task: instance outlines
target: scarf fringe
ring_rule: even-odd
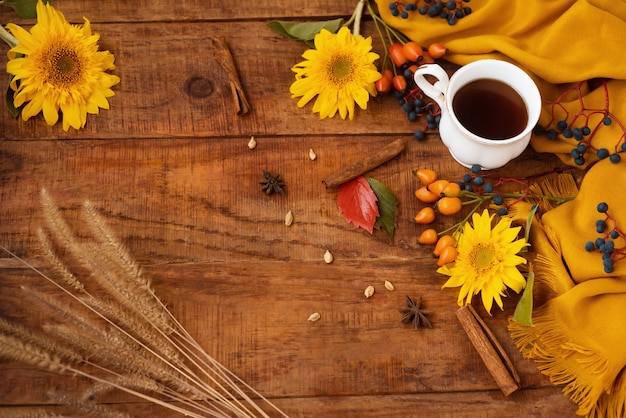
[[[624,394],[626,391],[626,384],[624,375],[626,371],[622,369],[622,371],[616,380],[616,383],[613,391],[601,397],[599,400],[596,408],[589,413],[589,418],[607,418],[622,417],[626,416],[626,397]]]
[[[563,198],[574,198],[578,193],[579,189],[575,179],[572,174],[568,172],[569,173],[561,173],[554,175],[548,177],[539,182],[531,184],[529,187],[531,192],[535,194]],[[541,212],[547,212],[559,205],[550,200],[544,199],[541,203]]]
[[[535,361],[539,370],[550,379],[552,383],[558,386],[563,386],[563,393],[579,406],[576,414],[590,418],[610,418],[626,416],[626,379],[623,372],[615,383],[605,375],[608,370],[608,360],[595,351],[571,342],[561,331],[557,322],[539,314],[533,317],[534,325],[529,327],[518,323],[510,319],[509,324],[509,330],[511,337],[524,357]]]
[[[560,242],[556,237],[554,232],[547,228],[542,228],[546,238],[551,245],[543,245],[541,253],[537,254],[534,260],[535,282],[537,289],[542,288],[534,292],[536,306],[541,306],[549,300],[554,297],[562,294],[573,287],[569,273],[564,265],[561,254]],[[540,234],[535,234],[536,237]]]
[[[549,196],[557,198],[573,198],[577,195],[579,190],[576,180],[572,174],[568,173],[562,173],[549,175],[536,183],[532,183],[528,186],[531,194]],[[519,201],[513,198],[509,198],[505,201],[510,204],[509,211],[507,215],[515,224],[525,225],[532,207],[536,203],[536,199]],[[559,205],[553,201],[548,199],[540,199],[539,204],[540,208],[539,213],[545,213]],[[496,209],[500,207],[492,204],[491,208]]]

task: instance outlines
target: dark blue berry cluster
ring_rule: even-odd
[[[463,176],[462,181],[457,182],[461,189],[467,192],[475,193],[481,196],[483,200],[490,199],[493,204],[500,207],[496,213],[500,216],[505,216],[508,212],[507,206],[504,206],[504,195],[501,193],[496,191],[496,187],[507,181],[507,179],[497,179],[495,184],[489,176],[481,175],[482,167],[475,163],[471,168],[471,174],[468,173]]]
[[[390,12],[394,16],[399,16],[404,19],[407,19],[409,16],[409,12],[417,10],[417,2],[411,3],[405,3],[401,1],[392,1],[389,5]]]
[[[590,252],[595,251],[599,251],[602,255],[603,265],[605,273],[609,274],[614,271],[614,263],[625,258],[626,258],[626,245],[618,248],[614,245],[617,239],[625,240],[626,236],[623,231],[619,228],[615,219],[608,212],[609,206],[604,202],[600,202],[597,206],[597,211],[605,217],[597,220],[595,224],[596,232],[601,235],[594,241],[585,242],[585,249]]]
[[[399,16],[405,19],[409,17],[410,12],[417,11],[420,15],[424,15],[433,18],[440,18],[446,20],[449,25],[454,25],[460,19],[470,14],[473,10],[467,4],[471,0],[450,0],[446,1],[434,0],[422,0],[422,5],[418,0],[413,2],[394,1],[389,4],[390,11],[393,16]]]
[[[414,137],[417,141],[425,139],[427,130],[434,130],[438,128],[441,116],[441,112],[438,105],[426,97],[421,89],[415,84],[413,69],[407,67],[402,74],[406,81],[407,88],[400,90],[394,89],[393,93],[403,111],[404,111],[408,120],[412,122],[416,121],[421,117],[425,117],[426,124],[425,129],[420,129],[414,132]]]
[[[585,156],[590,152],[594,152],[597,159],[609,158],[612,163],[619,163],[621,159],[620,152],[626,152],[626,127],[609,110],[609,97],[605,79],[601,81],[600,86],[605,90],[605,107],[600,109],[585,108],[584,104],[581,89],[585,82],[581,82],[569,88],[564,92],[551,104],[552,112],[552,120],[544,127],[537,125],[534,130],[534,135],[544,135],[550,140],[556,140],[559,134],[564,138],[568,139],[573,138],[579,143],[572,149],[570,154],[575,164],[581,166],[586,162]],[[623,134],[617,140],[613,149],[593,147],[592,140],[595,133],[603,126],[609,126],[615,123],[621,127]],[[576,114],[570,115],[560,101],[571,92],[577,92],[581,108]],[[565,113],[563,117],[556,117],[555,113]],[[595,122],[591,123],[594,116]]]
[[[566,171],[571,167],[556,168],[550,171],[522,177],[503,177],[496,173],[482,172],[482,167],[478,164],[473,164],[471,168],[471,172],[464,175],[461,181],[457,182],[461,189],[463,196],[470,199],[469,203],[481,204],[490,201],[493,205],[498,207],[497,212],[498,216],[506,216],[510,208],[519,202],[524,201],[533,203],[530,210],[538,214],[541,204],[548,200],[554,204],[560,204],[575,197],[564,197],[548,196],[533,191],[531,185],[537,178],[543,178]],[[517,190],[512,192],[506,190]]]
[[[538,125],[535,128],[534,133],[537,135],[545,134],[548,139],[555,140],[560,133],[564,138],[574,138],[578,143],[576,147],[572,149],[570,154],[575,164],[580,166],[585,164],[585,154],[591,150],[595,150],[596,157],[599,159],[609,158],[612,163],[619,163],[621,160],[620,152],[626,152],[626,141],[624,142],[612,152],[605,148],[596,148],[591,147],[591,135],[592,131],[589,126],[575,127],[570,126],[566,120],[559,120],[556,124],[556,128],[551,128],[545,129]],[[605,116],[602,121],[602,125],[609,126],[612,122],[611,116]]]

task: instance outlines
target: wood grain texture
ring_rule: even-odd
[[[0,112],[0,122],[5,128],[6,139],[84,139],[155,138],[269,135],[297,137],[308,134],[313,125],[316,134],[375,134],[406,133],[408,128],[424,127],[424,120],[411,124],[399,114],[395,99],[373,100],[369,103],[370,112],[358,111],[358,120],[346,121],[336,118],[319,123],[319,116],[310,112],[311,104],[304,111],[296,106],[297,101],[290,98],[289,87],[295,78],[290,68],[302,60],[301,55],[307,48],[303,43],[288,40],[268,29],[265,20],[239,23],[207,22],[108,24],[98,25],[97,29],[101,36],[100,47],[114,53],[117,67],[113,73],[121,78],[120,84],[113,88],[117,95],[110,99],[111,111],[102,111],[106,118],[91,116],[84,130],[69,133],[40,123],[35,119],[25,122],[13,119],[7,112]],[[247,116],[238,116],[234,107],[228,76],[214,58],[214,47],[210,37],[216,34],[223,36],[231,51],[252,110]],[[380,123],[396,119],[397,124]],[[2,74],[0,80],[5,82],[8,75]],[[0,51],[5,56],[5,45]],[[249,38],[254,33],[254,42]]]
[[[0,244],[47,272],[36,233],[44,221],[39,205],[39,190],[46,188],[78,235],[86,235],[79,208],[86,199],[92,202],[154,283],[157,294],[208,352],[294,417],[513,417],[574,416],[575,406],[515,349],[505,326],[519,296],[505,298],[506,309],[488,316],[480,306],[476,308],[505,349],[520,375],[522,389],[507,397],[502,394],[456,319],[456,290],[442,290],[431,249],[416,243],[422,228],[411,220],[422,205],[412,196],[418,182],[411,172],[418,167],[430,168],[454,181],[468,171],[454,162],[434,131],[421,143],[412,136],[425,122],[409,123],[393,97],[373,98],[367,111],[358,111],[353,121],[319,119],[308,106],[300,110],[288,92],[294,75],[289,68],[300,60],[305,47],[273,33],[264,25],[271,18],[291,19],[349,17],[356,2],[319,0],[295,3],[285,0],[245,2],[185,0],[173,3],[156,0],[150,2],[57,0],[54,4],[77,24],[87,15],[101,36],[100,47],[113,51],[121,80],[109,110],[88,118],[85,130],[64,132],[60,125],[48,127],[40,116],[23,123],[0,111]],[[367,174],[386,184],[399,200],[398,223],[393,241],[380,230],[371,235],[345,222],[337,208],[335,191],[326,189],[321,180],[398,138],[405,142],[404,152]],[[44,407],[56,413],[66,412],[46,395],[51,389],[76,393],[87,386],[82,379],[48,373],[4,361],[0,363],[0,417]],[[25,285],[53,295],[57,292],[31,271],[7,255],[0,254],[0,316],[37,328],[51,323],[50,315],[20,289]],[[213,59],[212,36],[223,36],[232,53],[253,111],[247,116],[236,116],[227,76]],[[529,151],[498,172],[514,177],[541,172],[559,164],[555,157]],[[435,328],[416,331],[399,319],[405,296],[422,296]],[[170,416],[123,393],[113,392],[98,399],[136,416]],[[264,194],[259,184],[265,170],[280,174],[286,183],[286,196]],[[2,7],[0,22],[21,21]],[[454,223],[459,217],[437,219],[435,229]],[[289,209],[294,213],[294,224],[287,228],[282,220]],[[374,297],[365,300],[363,290],[370,284],[377,288]],[[335,261],[327,265],[322,258],[326,250],[332,251]],[[252,151],[246,145],[253,134],[259,145]],[[315,324],[306,320],[316,310],[322,316]],[[383,280],[391,280],[397,289],[388,293]],[[362,32],[375,34],[370,21]],[[315,162],[308,159],[309,148],[317,154]],[[6,74],[0,73],[0,84],[6,84]],[[7,48],[1,45],[0,56],[5,57]]]
[[[268,20],[273,19],[306,20],[314,21],[341,17],[348,20],[357,3],[352,0],[319,0],[297,3],[290,0],[258,0],[252,3],[242,0],[184,0],[174,3],[164,0],[141,0],[130,2],[115,0],[104,4],[97,0],[54,0],[55,7],[63,12],[67,20],[73,23],[83,23],[83,17],[87,17],[91,22],[122,22],[127,23],[148,22],[226,21]],[[29,22],[16,16],[11,9],[3,8],[0,13],[3,22]]]

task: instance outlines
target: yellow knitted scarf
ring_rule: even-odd
[[[621,152],[622,162],[614,163],[607,159],[598,162],[596,151],[604,147],[610,155],[622,150],[626,118],[626,2],[610,0],[531,0],[521,1],[473,0],[465,4],[472,8],[472,13],[450,25],[443,19],[424,16],[413,10],[406,19],[390,15],[389,0],[377,0],[381,16],[388,24],[423,46],[439,41],[449,49],[446,59],[460,66],[479,59],[494,58],[512,62],[525,69],[538,85],[544,104],[539,125],[555,129],[556,136],[550,140],[545,134],[533,135],[531,143],[536,151],[555,153],[564,163],[588,169],[576,198],[548,211],[532,223],[531,244],[537,255],[535,262],[535,308],[532,327],[510,322],[511,336],[525,356],[537,362],[539,369],[579,405],[578,414],[590,417],[626,417],[626,260],[616,259],[612,273],[605,273],[601,252],[587,251],[585,245],[604,235],[596,232],[596,221],[607,216],[597,210],[598,203],[605,202],[622,235],[612,240],[617,251],[626,251],[623,233],[626,229],[626,155]],[[588,126],[593,131],[583,161],[574,162],[572,151],[581,141],[556,126],[563,119],[573,123],[569,128]],[[606,116],[611,117],[610,125],[603,123]]]
[[[406,19],[391,16],[388,0],[377,0],[380,15],[388,24],[423,46],[439,41],[450,50],[445,59],[456,64],[463,65],[476,60],[489,58],[509,61],[525,69],[538,85],[545,104],[539,124],[545,126],[554,119],[551,126],[556,127],[556,122],[568,115],[570,121],[581,112],[581,102],[586,109],[585,114],[593,114],[586,123],[590,127],[601,125],[593,137],[592,145],[596,148],[606,148],[612,153],[626,127],[614,122],[608,126],[602,125],[603,113],[593,110],[605,110],[607,97],[611,113],[621,117],[626,125],[626,61],[626,5],[625,1],[605,0],[549,0],[501,1],[473,0],[464,4],[472,8],[472,13],[458,20],[455,25],[448,25],[445,19],[423,16],[413,10]],[[578,144],[576,138],[557,135],[557,140],[550,140],[544,135],[534,135],[531,144],[537,151],[554,153],[568,164],[573,164],[571,152]],[[585,154],[585,163],[578,166],[585,167],[596,161],[595,149]],[[569,89],[573,90],[559,99],[559,106],[552,106],[547,102],[554,102]],[[606,89],[599,85],[598,78],[607,78]],[[576,120],[575,125],[583,127],[583,116]],[[580,93],[572,89],[581,81]],[[417,3],[422,6],[425,1],[421,0]]]

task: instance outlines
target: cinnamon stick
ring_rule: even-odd
[[[385,146],[376,153],[365,158],[330,175],[322,181],[327,188],[334,188],[367,172],[392,159],[405,149],[404,140],[398,139],[393,142]]]
[[[520,379],[512,363],[504,350],[492,332],[471,306],[459,308],[456,312],[457,317],[462,326],[490,373],[505,396],[508,396],[520,388]]]
[[[238,115],[246,114],[251,110],[242,85],[240,81],[233,57],[223,37],[216,37],[212,39],[215,47],[214,58],[222,67],[227,73],[235,107]]]

